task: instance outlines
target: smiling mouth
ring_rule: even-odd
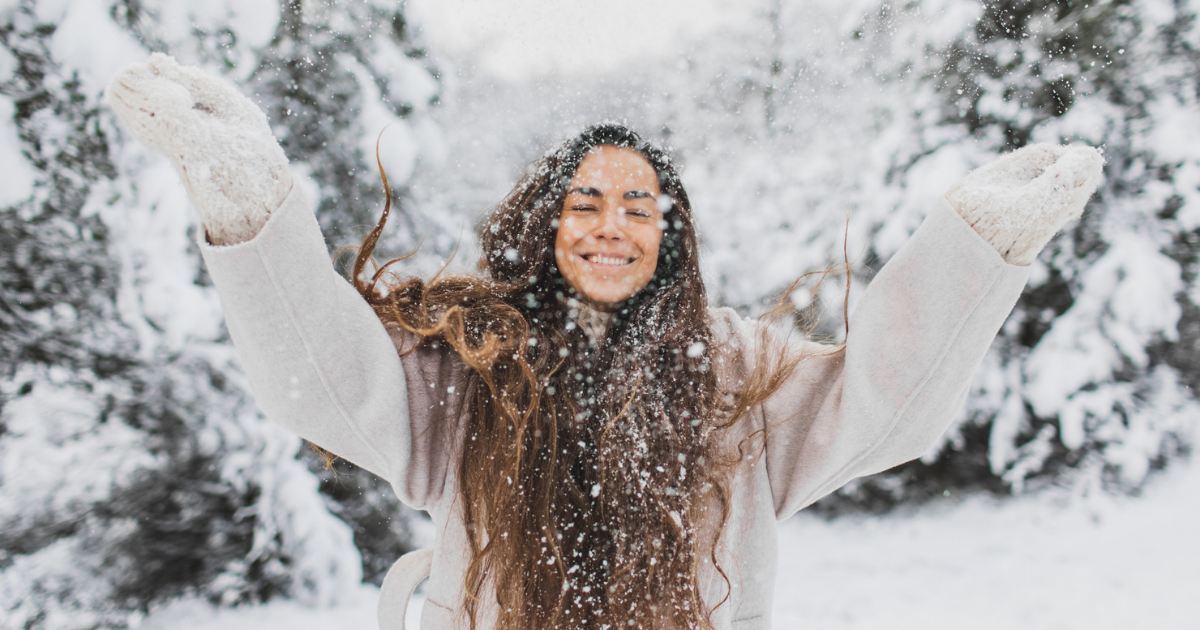
[[[585,260],[594,265],[605,266],[624,266],[633,262],[635,258],[616,256],[610,256],[595,254],[587,254],[580,256]]]

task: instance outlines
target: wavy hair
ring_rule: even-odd
[[[720,360],[742,363],[741,357],[722,357],[715,341],[697,256],[697,240],[690,202],[670,156],[623,125],[595,124],[541,157],[480,226],[480,274],[439,276],[428,281],[385,275],[386,264],[368,278],[363,276],[390,210],[390,193],[382,218],[360,246],[353,269],[354,284],[384,322],[394,322],[427,343],[448,343],[468,369],[468,420],[457,473],[470,549],[463,607],[474,629],[485,597],[495,597],[498,630],[593,629],[623,627],[712,629],[711,612],[724,601],[704,602],[700,592],[699,567],[707,559],[730,585],[717,560],[717,546],[729,516],[732,473],[764,431],[729,443],[728,430],[778,388],[799,362],[798,356],[760,346],[753,368],[735,391],[720,379]],[[569,183],[587,152],[603,144],[635,150],[654,167],[668,207],[656,271],[646,287],[618,307],[603,339],[597,344],[575,323],[582,300],[559,273],[554,256],[555,233]]]

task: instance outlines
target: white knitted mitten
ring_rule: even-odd
[[[274,137],[263,112],[227,82],[200,69],[178,65],[172,57],[155,52],[146,63],[132,64],[119,71],[109,84],[106,98],[126,130],[145,144],[166,154],[172,161],[199,213],[211,244],[228,245],[252,239],[290,191],[292,183],[284,153]]]
[[[1046,144],[1036,144],[1022,148],[970,173],[946,192],[946,198],[962,217],[980,233],[1011,264],[1028,265],[1067,221],[1078,218],[1100,182],[1104,160],[1099,150],[1084,146],[1065,147]]]

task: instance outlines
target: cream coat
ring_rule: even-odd
[[[720,557],[733,582],[729,600],[713,614],[717,628],[736,630],[769,628],[776,568],[776,520],[785,518],[855,478],[879,472],[920,456],[937,441],[964,402],[973,373],[1020,295],[1029,269],[1009,264],[943,200],[935,205],[920,228],[871,283],[853,312],[845,351],[815,353],[803,362],[788,383],[744,422],[767,429],[764,455],[746,463],[735,482],[732,513]],[[456,476],[461,431],[464,373],[458,358],[444,349],[420,349],[401,359],[395,347],[412,341],[396,330],[391,336],[355,290],[333,270],[318,225],[297,187],[252,240],[226,247],[200,246],[224,305],[228,328],[242,358],[257,400],[268,417],[328,450],[390,481],[401,501],[430,513],[437,530],[433,551],[411,555],[389,575],[381,596],[380,617],[386,628],[398,627],[412,586],[431,568],[421,629],[438,630],[467,627],[455,610],[460,602],[468,549],[461,521]],[[754,345],[756,326],[728,309],[711,310],[715,333],[730,347]],[[701,576],[709,602],[721,599],[725,588],[708,566]]]

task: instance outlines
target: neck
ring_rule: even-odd
[[[599,304],[574,298],[570,298],[565,301],[568,308],[569,317],[579,326],[592,342],[597,344],[603,341],[614,313],[619,304]]]

